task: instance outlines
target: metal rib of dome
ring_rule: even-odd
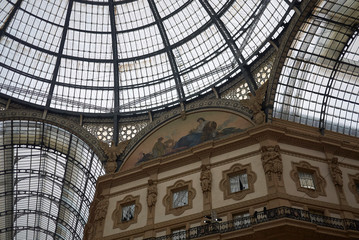
[[[0,96],[13,99],[45,109],[92,114],[124,114],[134,112],[142,112],[177,104],[189,100],[240,73],[243,73],[252,92],[258,87],[246,67],[262,52],[269,47],[269,40],[277,37],[283,28],[283,24],[290,20],[295,2],[290,0],[282,1],[257,0],[243,1],[195,0],[179,1],[175,0],[103,1],[70,0],[66,1],[4,0],[0,12]]]

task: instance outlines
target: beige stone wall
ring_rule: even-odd
[[[221,142],[217,145],[208,143],[166,158],[155,159],[132,169],[109,176],[100,181],[98,189],[104,195],[109,195],[109,203],[104,225],[104,236],[108,239],[124,239],[128,237],[139,239],[150,237],[157,237],[170,234],[172,229],[197,227],[203,225],[204,215],[210,214],[212,209],[225,221],[231,220],[234,214],[248,212],[253,215],[255,211],[263,211],[264,207],[268,209],[280,206],[287,206],[306,210],[310,209],[322,211],[327,216],[338,218],[352,218],[359,217],[359,192],[357,197],[350,188],[350,175],[359,177],[359,161],[354,156],[358,153],[353,150],[333,150],[332,145],[314,141],[320,137],[316,132],[307,135],[308,139],[301,137],[295,140],[292,132],[289,138],[284,135],[285,129],[273,134],[274,129],[268,134],[264,133],[269,126],[263,126],[258,132],[249,134],[245,133]],[[227,198],[221,186],[225,172],[238,164],[242,166],[249,166],[255,178],[252,189],[242,199]],[[325,183],[324,194],[313,197],[302,191],[298,191],[297,179],[293,179],[293,164],[304,162],[317,171]],[[195,193],[191,206],[180,214],[166,213],[166,204],[164,200],[169,193],[169,188],[175,186],[179,181],[190,182]],[[126,229],[114,228],[113,214],[117,203],[130,195],[134,197],[138,196],[141,207],[136,223],[129,225]],[[273,173],[271,180],[264,170],[262,157],[266,150],[261,147],[269,145],[271,152],[274,146],[278,146],[282,167],[282,175]],[[152,218],[147,205],[147,191],[149,178],[157,182],[157,200]],[[330,173],[329,164],[333,157],[337,157],[343,178],[343,186],[342,191],[335,184]],[[200,181],[202,166],[209,166],[212,177],[212,187],[208,199],[203,192]],[[335,141],[334,137],[329,140]]]
[[[145,188],[140,188],[142,189],[135,190],[131,192],[126,192],[121,194],[115,195],[109,198],[109,203],[108,210],[105,221],[104,234],[104,236],[108,236],[113,235],[119,233],[123,231],[128,231],[146,226],[147,222],[147,206],[146,199],[147,189]],[[117,202],[122,200],[129,195],[136,196],[140,196],[140,203],[142,207],[142,208],[137,218],[137,223],[130,225],[127,229],[123,230],[119,228],[114,228],[113,212],[114,212],[116,208]]]

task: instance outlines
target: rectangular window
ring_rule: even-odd
[[[173,192],[173,199],[172,208],[176,208],[181,207],[187,205],[188,205],[188,189],[185,189],[181,190]]]
[[[300,182],[300,186],[304,188],[316,190],[315,186],[314,177],[312,173],[305,172],[299,171],[298,173]]]
[[[245,213],[241,213],[233,215],[233,224],[236,229],[240,229],[250,225],[250,216],[249,212],[243,212]]]
[[[132,205],[126,205],[122,207],[122,216],[121,221],[124,222],[129,221],[134,218],[135,210],[135,204],[130,204]]]
[[[241,174],[237,174],[229,177],[230,187],[230,192],[233,193],[238,192],[243,190],[248,189],[248,180],[246,172]]]

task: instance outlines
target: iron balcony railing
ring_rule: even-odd
[[[176,240],[193,239],[213,234],[225,233],[247,228],[262,223],[284,218],[288,218],[311,223],[321,226],[337,229],[359,231],[359,221],[350,219],[341,219],[315,214],[305,210],[287,207],[281,207],[267,210],[260,212],[256,212],[254,215],[235,219],[230,221],[222,222],[214,222],[185,230],[172,234],[159,237],[149,238],[144,240]]]

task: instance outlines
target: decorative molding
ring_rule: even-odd
[[[8,109],[10,110],[0,111],[0,121],[13,120],[26,120],[40,122],[44,122],[64,129],[75,135],[87,144],[96,154],[103,163],[106,159],[105,154],[100,146],[99,141],[89,132],[77,123],[70,120],[54,114],[48,114],[44,120],[43,117],[43,112],[39,111],[30,110],[22,109]]]
[[[186,182],[182,180],[179,180],[172,186],[167,187],[167,193],[163,199],[163,204],[165,207],[165,214],[172,214],[176,216],[178,216],[182,214],[185,210],[193,208],[193,200],[196,195],[196,191],[195,190],[192,186],[192,180]],[[180,207],[173,208],[173,193],[180,190],[184,190],[185,188],[188,192],[188,204],[185,205]]]
[[[211,172],[210,167],[209,165],[203,165],[200,177],[201,186],[203,194],[207,197],[211,191],[212,185],[212,176]]]
[[[148,180],[147,197],[147,205],[149,209],[150,212],[152,212],[152,208],[153,210],[155,206],[157,201],[157,193],[158,195],[157,188],[157,181],[154,181],[151,179]]]
[[[141,196],[136,196],[128,195],[130,196],[126,196],[123,200],[117,202],[116,207],[116,208],[112,214],[112,219],[114,223],[112,228],[119,228],[123,230],[127,229],[131,224],[133,224],[137,223],[138,216],[142,209],[142,206],[139,201],[140,197]],[[133,205],[131,204],[135,205],[134,214],[133,218],[127,221],[122,221],[122,213],[123,207],[129,205]]]
[[[224,199],[228,199],[231,198],[235,200],[240,200],[244,198],[247,194],[254,192],[254,182],[256,181],[257,177],[256,173],[252,171],[251,166],[250,164],[243,165],[239,164],[234,164],[230,169],[222,172],[222,179],[220,182],[220,189],[223,191],[224,195]],[[248,184],[248,189],[245,189],[237,192],[231,193],[230,189],[230,185],[229,181],[230,177],[236,174],[241,174],[246,172],[247,176]]]
[[[226,109],[234,112],[248,119],[251,119],[252,115],[251,111],[240,103],[239,101],[226,99],[209,99],[205,100],[202,100],[191,103],[183,107],[179,106],[172,110],[167,112],[163,112],[158,118],[154,118],[152,122],[151,122],[133,137],[130,141],[122,156],[124,160],[128,156],[132,149],[140,143],[149,134],[154,130],[171,120],[182,117],[181,113],[185,110],[186,115],[199,111],[219,109],[223,110]]]
[[[339,167],[339,165],[338,158],[335,157],[331,159],[329,163],[329,171],[331,175],[335,186],[340,188],[342,191],[343,183],[343,179],[342,172]]]
[[[105,218],[107,214],[109,203],[109,196],[100,195],[99,196],[95,198],[91,204],[90,209],[90,216],[84,230],[84,239],[91,240],[97,240],[102,239],[103,235]]]
[[[121,142],[116,145],[115,144],[113,140],[110,147],[107,143],[100,141],[99,139],[99,142],[106,155],[108,159],[106,163],[105,168],[107,174],[114,173],[117,168],[117,161],[116,163],[117,158],[124,150],[128,143],[128,141]]]
[[[326,184],[325,178],[320,175],[320,171],[318,167],[315,167],[304,161],[302,161],[298,163],[292,162],[292,170],[290,173],[291,178],[292,178],[296,185],[298,191],[306,193],[309,197],[316,198],[320,196],[326,196],[325,190]],[[299,173],[297,173],[301,171],[310,173],[313,175],[314,181],[315,189],[311,189],[307,188],[301,186],[299,177]]]
[[[283,166],[282,161],[279,144],[274,146],[262,146],[261,149],[262,154],[261,158],[264,171],[267,177],[268,181],[273,181],[272,177],[276,177],[278,181],[282,181]]]
[[[348,177],[349,175],[349,181],[348,185],[349,189],[353,194],[357,202],[359,203],[359,193],[357,187],[357,186],[359,183],[359,173],[355,174],[357,175],[353,175],[349,174]]]

